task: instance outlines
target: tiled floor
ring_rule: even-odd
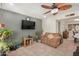
[[[12,56],[72,56],[74,51],[76,50],[77,45],[79,45],[79,43],[77,43],[77,44],[72,41],[73,40],[68,40],[64,39],[63,43],[59,46],[57,47],[59,48],[54,48],[47,45],[41,43],[37,43],[35,42],[31,45],[30,45],[27,47],[21,47],[15,51],[13,51],[7,54],[7,55]]]

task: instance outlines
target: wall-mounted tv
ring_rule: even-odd
[[[33,21],[22,20],[21,25],[21,29],[35,29],[35,22]]]

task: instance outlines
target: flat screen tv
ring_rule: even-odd
[[[33,21],[22,20],[21,29],[35,29],[35,22]]]

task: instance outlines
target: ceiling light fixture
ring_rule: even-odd
[[[31,20],[29,19],[31,18],[27,18],[27,21]]]

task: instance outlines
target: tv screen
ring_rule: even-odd
[[[35,29],[35,22],[33,21],[22,20],[21,28],[24,29]]]

